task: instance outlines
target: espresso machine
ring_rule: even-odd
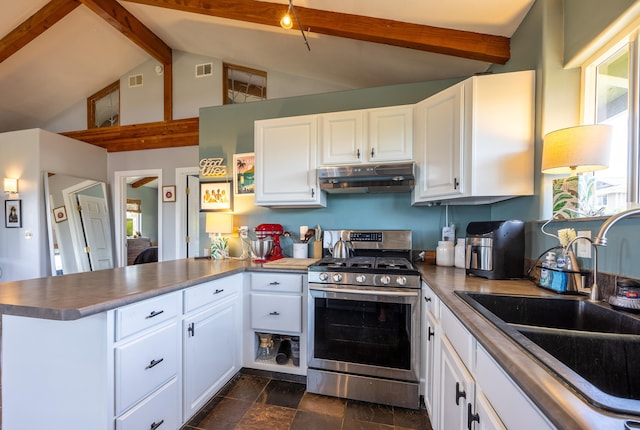
[[[256,226],[254,230],[257,238],[260,239],[270,238],[273,242],[273,246],[271,250],[265,258],[266,261],[271,261],[283,258],[284,256],[282,252],[280,241],[280,237],[284,234],[284,229],[282,225],[278,224],[261,224]]]

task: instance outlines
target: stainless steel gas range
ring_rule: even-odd
[[[308,268],[309,296],[309,334],[307,388],[309,392],[416,409],[419,405],[420,307],[420,275],[411,262],[411,232],[406,230],[337,230],[325,232],[324,248],[327,253],[339,238],[351,242],[354,256],[345,258],[326,257]]]

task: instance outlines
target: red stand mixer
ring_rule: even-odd
[[[282,253],[280,242],[280,237],[284,234],[284,229],[282,225],[278,224],[261,224],[254,228],[257,239],[263,239],[269,237],[273,240],[273,245],[272,249],[266,257],[265,260],[267,261],[271,261],[283,258],[284,256]]]

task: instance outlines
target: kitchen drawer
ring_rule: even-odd
[[[302,296],[251,293],[251,323],[254,330],[273,332],[291,332],[300,333],[302,320]]]
[[[176,317],[181,312],[181,297],[180,293],[167,294],[120,308],[115,311],[116,319],[116,341],[123,339],[128,336],[134,334],[158,324]]]
[[[480,344],[477,349],[477,360],[474,375],[478,385],[490,404],[507,428],[528,429],[550,429],[554,428],[539,410],[493,359]]]
[[[177,374],[179,344],[178,339],[177,323],[174,322],[151,333],[141,336],[130,342],[115,348],[115,388],[116,414],[120,414],[159,387]]]
[[[211,304],[219,301],[234,294],[240,290],[242,286],[242,275],[229,277],[207,282],[200,285],[189,288],[184,291],[184,312],[187,313],[203,306]]]
[[[442,332],[448,339],[467,368],[468,369],[473,369],[475,346],[475,339],[449,309],[445,305],[441,305],[440,313]]]
[[[303,290],[303,275],[271,273],[251,273],[251,289],[255,291],[287,292],[296,292],[301,293]]]
[[[180,428],[179,413],[180,402],[179,395],[179,388],[176,377],[151,396],[123,415],[116,419],[116,430],[134,430],[145,429],[172,430]]]
[[[431,314],[435,320],[440,320],[440,299],[426,283],[422,281],[422,291],[423,301],[422,305],[425,306],[426,313]]]

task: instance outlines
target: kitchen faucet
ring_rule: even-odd
[[[568,249],[577,239],[585,239],[589,241],[594,250],[593,271],[593,281],[589,298],[589,301],[596,302],[600,300],[600,292],[597,283],[598,268],[597,265],[597,246],[607,246],[607,240],[606,235],[610,228],[619,221],[628,217],[635,215],[640,214],[640,208],[633,208],[613,215],[606,220],[602,225],[597,235],[593,241],[589,237],[579,236],[573,239],[567,246]]]

